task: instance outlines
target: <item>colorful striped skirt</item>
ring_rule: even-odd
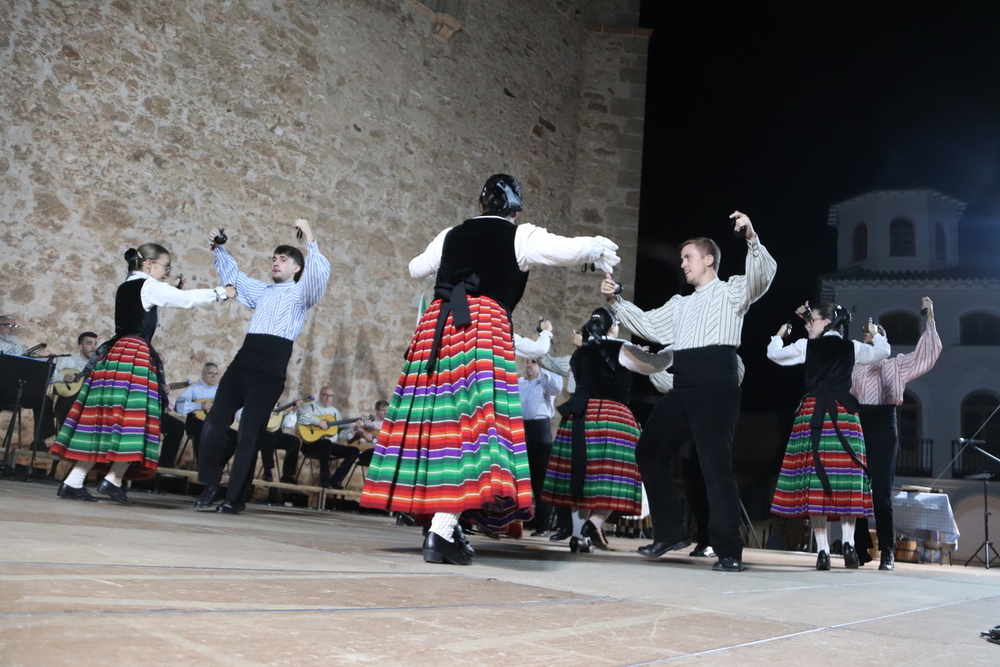
[[[542,500],[551,504],[586,509],[609,509],[636,516],[642,512],[642,483],[635,457],[635,450],[640,434],[640,428],[628,407],[621,403],[611,400],[590,399],[587,404],[585,419],[586,463],[582,497],[573,496],[571,489],[572,445],[572,420],[565,420],[561,422],[555,438],[543,487]]]
[[[825,418],[819,444],[819,457],[830,483],[831,492],[826,492],[815,470],[810,425],[816,401],[814,397],[806,397],[800,405],[788,443],[771,508],[773,514],[788,517],[804,517],[808,515],[847,516],[862,516],[869,517],[873,515],[870,479],[843,448],[828,414]],[[838,403],[838,424],[841,431],[862,462],[866,463],[866,452],[863,434],[858,415],[850,413]]]
[[[147,342],[139,337],[123,337],[114,343],[104,358],[97,363],[81,389],[49,452],[67,459],[103,463],[130,461],[136,463],[129,468],[128,478],[139,479],[152,476],[157,468],[160,445],[160,422],[161,408],[158,382]]]
[[[530,516],[532,497],[510,322],[504,309],[490,298],[469,296],[472,325],[456,330],[449,313],[440,344],[434,371],[428,376],[426,369],[441,302],[437,300],[424,312],[406,355],[406,361],[377,441],[360,503],[366,507],[417,514],[458,513],[471,509],[491,516],[491,531]]]

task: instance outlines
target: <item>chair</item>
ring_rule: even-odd
[[[355,472],[359,466],[364,468],[363,474],[363,478],[366,478],[368,469],[370,466],[374,452],[374,447],[373,447],[361,452],[353,467],[344,484],[345,487],[349,486]]]
[[[944,542],[939,539],[925,540],[922,543],[924,551],[927,552],[929,560],[925,562],[934,563],[934,558],[933,553],[937,551],[938,557],[938,564],[943,566],[943,558],[946,553],[949,559],[949,566],[953,565],[952,560],[952,555],[957,545],[953,543]]]

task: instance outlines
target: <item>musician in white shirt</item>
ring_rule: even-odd
[[[343,489],[343,482],[360,453],[360,448],[337,442],[331,437],[322,437],[314,442],[303,442],[301,451],[304,456],[318,460],[320,468],[319,486],[335,489]],[[324,430],[332,428],[329,422],[334,422],[342,420],[341,412],[332,406],[334,394],[332,387],[324,386],[320,391],[319,400],[307,403],[300,408],[297,415],[298,424],[308,426],[316,426]],[[330,464],[332,458],[340,459],[341,463],[331,477]]]

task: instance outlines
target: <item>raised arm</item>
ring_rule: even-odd
[[[855,364],[867,365],[877,363],[886,359],[891,355],[891,348],[887,341],[886,336],[880,333],[876,333],[873,337],[872,345],[868,345],[859,341],[853,341],[855,352]]]
[[[416,278],[422,278],[433,274],[439,269],[443,252],[444,240],[451,227],[440,232],[431,242],[422,253],[410,261],[409,266],[411,277]]]
[[[537,265],[568,266],[593,263],[600,264],[603,271],[609,271],[621,261],[615,252],[618,246],[605,237],[595,236],[565,237],[551,233],[540,227],[525,223],[518,225],[515,235],[515,252],[519,266],[523,272]]]
[[[672,365],[674,351],[670,348],[665,348],[658,353],[652,353],[638,346],[625,342],[621,347],[619,354],[619,363],[629,370],[646,375],[652,375],[665,370]]]
[[[541,375],[543,391],[547,397],[553,397],[557,395],[562,391],[564,384],[563,377],[551,371],[541,369]]]
[[[776,363],[783,366],[790,366],[804,363],[806,358],[806,351],[807,339],[803,338],[796,341],[788,346],[784,346],[784,341],[781,336],[776,335],[771,338],[767,348],[767,357]]]
[[[913,353],[900,354],[888,362],[897,365],[900,377],[904,383],[914,379],[924,374],[934,366],[942,350],[942,342],[936,330],[933,308],[933,302],[928,297],[924,297],[921,306],[927,310],[927,318],[924,331],[919,340]]]
[[[227,285],[235,285],[238,302],[250,308],[255,308],[257,300],[267,286],[264,282],[250,278],[246,274],[239,270],[236,261],[226,250],[224,246],[215,246],[213,250],[216,270],[222,282]]]
[[[549,353],[552,337],[551,331],[543,330],[539,335],[537,340],[523,337],[515,333],[513,334],[514,346],[516,355],[528,359],[541,357]]]
[[[228,299],[231,295],[235,295],[231,288],[221,286],[210,289],[202,289],[182,290],[165,283],[150,279],[146,279],[142,287],[140,294],[143,307],[148,309],[154,306],[167,307],[192,308],[214,302]]]
[[[322,297],[329,281],[331,270],[329,261],[320,251],[316,242],[309,221],[299,218],[293,224],[306,242],[307,253],[302,275],[299,284],[302,305],[307,309],[315,305]]]
[[[649,311],[644,311],[634,304],[617,296],[611,296],[607,304],[629,330],[643,338],[652,342],[668,345],[674,342],[673,327],[677,306],[682,295],[675,295],[664,305]]]

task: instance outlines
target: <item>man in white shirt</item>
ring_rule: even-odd
[[[59,389],[58,383],[62,382],[64,387],[68,390],[76,375],[84,370],[90,358],[96,351],[98,344],[98,338],[96,332],[86,331],[79,334],[77,338],[78,349],[76,353],[59,359],[57,363],[53,379]],[[54,410],[57,428],[61,427],[67,416],[82,385],[81,381],[80,387],[76,387],[76,391],[70,395],[64,395],[60,393],[54,404]]]
[[[220,373],[219,366],[213,362],[208,362],[203,365],[200,381],[188,386],[177,399],[174,410],[179,414],[187,416],[185,424],[185,431],[191,441],[196,462],[199,454],[201,434],[204,426],[205,417],[198,413],[207,413],[211,411],[218,388]]]
[[[26,349],[15,341],[20,328],[14,315],[10,314],[0,315],[0,353],[20,356],[24,356]]]
[[[334,489],[343,489],[343,482],[354,463],[360,455],[360,448],[334,441],[336,430],[329,436],[320,438],[312,442],[304,441],[301,450],[303,455],[318,460],[320,468],[319,486]],[[334,394],[332,387],[326,386],[320,390],[320,400],[307,403],[299,409],[297,417],[299,426],[313,426],[322,430],[333,429],[330,423],[342,420],[341,412],[332,405]],[[333,458],[337,458],[342,461],[331,477],[330,463]]]
[[[618,286],[609,273],[601,284],[601,292],[609,301],[608,305],[631,331],[648,340],[674,347],[674,390],[666,394],[650,415],[636,449],[636,458],[645,484],[654,526],[654,543],[638,549],[644,556],[655,557],[690,545],[673,479],[672,458],[685,441],[693,436],[698,451],[710,501],[709,532],[712,546],[719,558],[713,570],[737,572],[742,570],[741,506],[738,485],[733,469],[732,442],[740,411],[741,389],[738,381],[736,349],[740,346],[743,319],[750,306],[766,292],[772,281],[777,265],[758,239],[749,217],[738,211],[731,214],[735,232],[747,239],[746,273],[721,281],[717,274],[721,253],[712,239],[694,238],[681,245],[682,268],[687,282],[695,287],[693,295],[676,295],[659,308],[646,312],[617,296]]]
[[[547,536],[551,509],[550,504],[541,502],[541,494],[552,446],[552,426],[551,421],[555,413],[554,400],[563,389],[563,378],[555,373],[541,368],[537,359],[526,359],[524,376],[518,379],[532,488],[535,504],[533,536]]]

